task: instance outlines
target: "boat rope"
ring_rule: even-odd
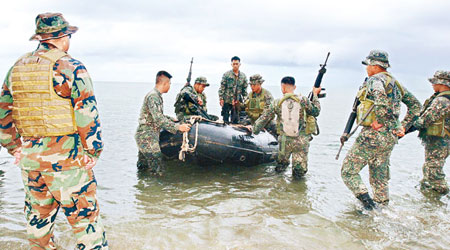
[[[189,143],[189,131],[185,132],[183,132],[183,139],[181,147],[179,153],[179,160],[184,161],[185,161],[185,157],[186,153],[191,153],[195,152],[197,146],[198,138],[198,134],[199,126],[198,122],[203,120],[204,118],[200,116],[191,116],[188,122],[190,124],[193,126],[195,123],[196,127],[196,128],[194,140],[194,145],[191,147]]]

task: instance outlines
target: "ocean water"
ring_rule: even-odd
[[[321,100],[322,110],[319,120],[321,132],[311,143],[309,158],[309,170],[304,181],[293,180],[289,169],[283,174],[276,174],[272,164],[250,167],[226,166],[212,166],[202,167],[175,162],[169,163],[166,175],[161,178],[138,174],[136,170],[137,150],[133,136],[137,126],[137,121],[143,98],[154,86],[149,83],[96,82],[95,88],[102,123],[105,146],[103,154],[94,170],[98,183],[98,196],[102,217],[111,249],[450,249],[450,235],[449,196],[439,197],[425,196],[419,191],[418,184],[422,176],[421,169],[424,159],[424,150],[415,134],[409,135],[398,142],[391,157],[390,205],[378,211],[366,212],[343,183],[340,176],[340,169],[346,153],[353,142],[353,137],[345,146],[338,161],[334,159],[339,147],[339,139],[349,113],[357,86],[347,92],[336,89],[328,90],[328,97]],[[12,164],[14,160],[3,149],[0,155],[0,249],[27,249],[25,222],[23,211],[24,195],[18,167]],[[55,230],[57,244],[62,249],[74,249],[75,241],[64,215],[59,213]],[[207,88],[209,113],[219,114],[217,84]],[[166,114],[173,114],[173,101],[182,84],[173,84],[169,93],[164,96]],[[281,94],[278,86],[266,86],[277,99]],[[363,180],[368,184],[368,168],[362,171]],[[417,95],[422,102],[432,92]],[[448,162],[444,172],[449,176]],[[307,88],[298,88],[303,92],[307,92]]]

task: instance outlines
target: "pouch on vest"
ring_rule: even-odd
[[[365,87],[358,92],[357,97],[360,101],[360,103],[357,107],[357,123],[359,124],[363,118],[374,104],[374,102],[368,99],[367,98],[367,88]],[[375,119],[375,113],[372,111],[361,124],[363,126],[371,126],[371,125]]]
[[[306,124],[305,133],[308,134],[318,135],[318,128],[317,121],[315,117],[311,115],[306,115]]]
[[[262,91],[258,97],[254,97],[255,95],[253,92],[250,94],[245,106],[246,106],[246,110],[247,114],[249,117],[253,122],[257,120],[260,117],[264,110],[265,106],[265,91],[263,88]]]
[[[449,136],[450,138],[450,133],[449,131],[445,129],[445,121],[447,117],[448,116],[443,116],[442,118],[432,124],[427,128],[426,129],[425,134],[428,136],[433,136],[442,137]],[[450,91],[444,91],[436,96],[433,100],[437,98],[438,97],[442,96],[450,100]],[[430,103],[431,105],[432,100],[427,100],[427,101],[424,106],[429,106]]]
[[[295,137],[299,135],[299,123],[301,107],[301,104],[297,101],[292,98],[289,98],[284,100],[281,104],[281,120],[283,132],[286,136]]]

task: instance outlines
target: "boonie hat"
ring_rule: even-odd
[[[206,86],[206,87],[211,85],[208,83],[207,82],[207,78],[202,76],[199,76],[201,77],[197,77],[195,80],[195,83],[198,83]]]
[[[255,74],[251,76],[250,77],[250,85],[261,84],[265,81],[260,74]]]
[[[37,40],[41,41],[45,40],[58,38],[75,33],[79,28],[75,26],[70,26],[68,22],[64,18],[61,13],[44,13],[38,15],[35,20],[36,26],[35,34],[29,40]]]
[[[363,62],[362,60],[362,64],[367,65],[378,65],[386,69],[390,67],[389,61],[388,58],[388,53],[384,51],[380,50],[371,50],[369,54]]]
[[[446,71],[440,70],[438,71],[436,71],[433,77],[434,78],[429,78],[429,81],[433,84],[438,84],[445,85],[449,87],[450,87],[450,71]]]

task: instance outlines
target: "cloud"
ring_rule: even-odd
[[[318,66],[324,59],[326,52],[331,51],[328,77],[335,82],[345,82],[349,79],[360,78],[365,74],[360,62],[373,47],[389,51],[393,71],[416,85],[438,69],[450,69],[448,61],[450,54],[450,32],[449,1],[440,0],[431,2],[421,1],[391,1],[383,0],[369,3],[365,1],[300,1],[282,0],[278,1],[234,0],[224,1],[182,0],[168,1],[51,1],[42,1],[17,1],[4,3],[4,7],[10,10],[0,17],[0,32],[10,35],[2,41],[0,55],[3,59],[0,63],[0,71],[5,72],[20,55],[33,49],[35,45],[27,41],[34,29],[33,21],[37,13],[48,11],[62,12],[71,24],[79,26],[80,30],[72,39],[71,54],[85,63],[94,79],[101,80],[134,81],[153,81],[153,77],[159,69],[168,69],[174,76],[174,81],[184,81],[190,58],[195,57],[194,71],[206,76],[213,82],[219,82],[223,72],[229,69],[229,59],[234,55],[239,55],[243,61],[242,71],[263,74],[268,82],[277,83],[283,74],[298,75],[300,81],[309,82],[317,72]]]

